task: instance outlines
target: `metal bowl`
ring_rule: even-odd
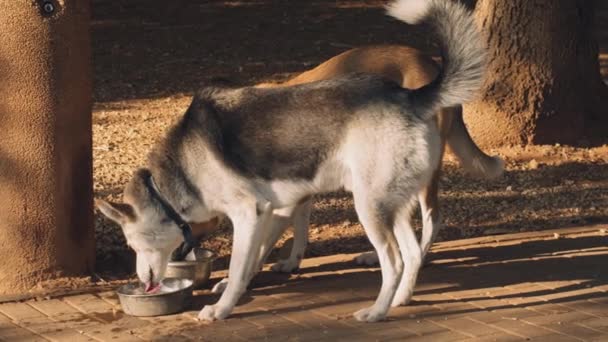
[[[193,281],[189,279],[166,278],[161,281],[162,286],[158,293],[150,294],[146,294],[141,284],[128,284],[119,288],[117,292],[123,311],[127,314],[134,316],[154,316],[167,315],[177,313],[185,309],[190,302],[193,288]]]
[[[192,279],[194,283],[193,287],[196,289],[200,288],[206,284],[210,277],[213,262],[215,258],[215,254],[213,251],[206,249],[196,247],[186,257],[184,261],[172,261],[168,263],[165,275],[166,277]]]

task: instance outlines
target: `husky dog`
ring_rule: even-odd
[[[397,83],[408,89],[417,89],[431,82],[438,75],[438,66],[433,60],[418,50],[411,47],[398,45],[386,45],[355,48],[335,56],[316,67],[282,83],[263,83],[255,86],[265,88],[272,87],[289,86],[329,79],[346,75],[350,73],[369,73],[378,74]],[[504,169],[504,161],[496,156],[488,156],[479,149],[468,133],[462,117],[462,105],[453,107],[440,109],[436,119],[441,141],[440,161],[447,144],[467,172],[477,177],[492,179],[501,175]],[[277,240],[290,224],[294,227],[294,242],[288,259],[280,260],[272,266],[272,271],[289,273],[298,269],[308,242],[308,234],[309,218],[313,199],[304,202],[294,210],[291,220],[286,220],[284,225],[276,234]],[[421,243],[423,259],[430,248],[441,225],[438,198],[438,187],[442,161],[433,173],[432,180],[419,195],[419,201],[423,218],[423,229]],[[199,239],[219,228],[218,219],[207,223],[200,223],[193,226],[194,235]],[[360,254],[355,260],[359,264],[373,265],[378,262],[377,255],[373,252]],[[214,288],[214,292],[221,292],[226,283],[227,278]]]
[[[204,306],[198,319],[209,321],[228,317],[271,246],[269,242],[278,222],[291,216],[296,208],[311,195],[343,188],[353,193],[356,211],[369,239],[377,252],[381,267],[382,281],[380,292],[374,304],[355,313],[356,320],[372,322],[383,319],[391,306],[406,304],[411,298],[423,254],[410,224],[410,214],[417,196],[430,181],[434,170],[438,167],[441,147],[439,133],[433,120],[439,108],[454,106],[472,99],[480,87],[485,66],[485,51],[471,15],[463,6],[450,0],[398,0],[389,7],[389,13],[404,22],[416,23],[427,16],[440,35],[445,62],[439,76],[428,85],[416,90],[407,90],[379,76],[358,74],[296,86],[272,88],[233,88],[207,87],[197,93],[184,116],[150,154],[148,168],[137,170],[124,191],[124,204],[119,205],[98,201],[98,206],[103,213],[121,225],[128,243],[137,252],[137,275],[152,290],[162,280],[170,254],[184,239],[189,240],[187,222],[204,222],[226,215],[234,225],[234,240],[227,287],[216,304]]]

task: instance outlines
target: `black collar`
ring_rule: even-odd
[[[168,217],[179,227],[183,235],[184,241],[174,253],[172,258],[176,261],[184,260],[186,256],[198,243],[193,237],[191,225],[189,225],[169,203],[160,192],[151,174],[145,179],[145,183],[152,196],[158,201]]]

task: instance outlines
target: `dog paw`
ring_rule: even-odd
[[[396,294],[392,301],[391,306],[391,307],[395,307],[404,306],[408,305],[411,301],[412,296],[410,295],[402,295]]]
[[[377,265],[379,262],[378,256],[376,252],[374,251],[370,251],[372,252],[366,252],[361,254],[355,258],[355,261],[357,265],[371,266]]]
[[[292,273],[298,269],[299,267],[299,260],[285,259],[279,261],[270,267],[273,272],[282,273]]]
[[[378,310],[375,309],[374,306],[370,306],[372,307],[365,308],[358,311],[353,314],[354,318],[358,321],[363,322],[377,322],[383,320],[386,316],[386,312],[382,312]]]
[[[221,280],[221,281],[214,285],[211,291],[212,293],[216,294],[220,294],[224,292],[228,285],[228,278],[225,278]]]
[[[198,320],[202,321],[211,322],[217,320],[222,320],[227,317],[230,313],[230,309],[221,307],[217,305],[207,305],[198,313]]]

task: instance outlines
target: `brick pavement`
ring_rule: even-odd
[[[380,276],[378,269],[357,267],[352,262],[353,255],[339,255],[305,260],[300,274],[289,276],[264,272],[254,280],[251,291],[246,294],[232,316],[224,321],[206,324],[195,321],[197,311],[206,303],[214,302],[218,298],[205,291],[197,291],[191,310],[177,315],[153,318],[139,318],[127,316],[121,311],[115,294],[111,291],[70,296],[48,300],[0,304],[0,340],[7,341],[270,341],[471,341],[608,341],[608,237],[604,226],[546,232],[504,235],[439,243],[434,246],[429,265],[422,270],[412,305],[391,309],[388,321],[372,324],[359,323],[350,317],[353,312],[371,303],[379,290]],[[216,281],[226,272],[215,272]]]

